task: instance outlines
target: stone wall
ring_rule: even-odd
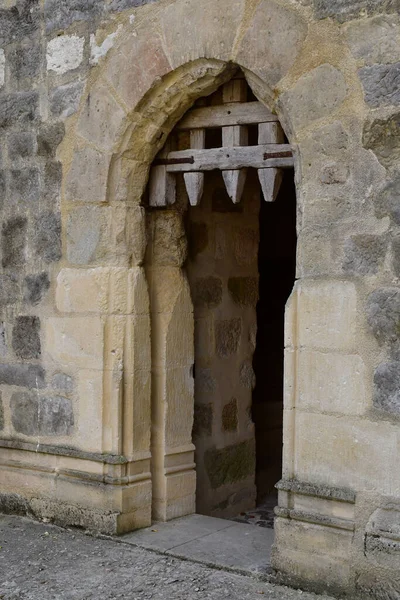
[[[288,307],[284,439],[284,478],[281,485],[273,563],[286,581],[367,597],[397,598],[400,588],[398,518],[400,500],[399,461],[398,301],[399,287],[399,99],[400,29],[398,0],[160,0],[153,2],[40,2],[6,0],[0,9],[1,249],[0,411],[2,466],[0,471],[3,508],[114,533],[150,523],[152,482],[150,459],[151,387],[150,304],[144,262],[146,239],[145,212],[141,204],[150,164],[175,124],[198,97],[208,95],[231,77],[231,63],[240,64],[256,96],[277,113],[295,152],[299,239],[296,288]],[[165,475],[158,479],[163,507],[180,507],[163,513],[167,519],[190,509],[193,491],[193,449],[174,427],[172,418],[159,422],[171,443]],[[158,312],[171,298],[160,282],[161,295],[151,299]],[[182,279],[175,289],[185,291]]]

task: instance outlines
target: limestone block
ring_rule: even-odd
[[[191,370],[189,366],[168,369],[166,375],[165,399],[166,405],[165,438],[165,445],[169,448],[174,448],[183,446],[191,443],[194,409],[193,401],[194,393],[194,381],[191,374]]]
[[[175,211],[164,211],[160,212],[155,212],[153,219],[152,244],[150,256],[151,260],[151,264],[158,265],[181,266],[186,259],[187,253],[187,243],[185,230],[181,215]]]
[[[347,86],[343,74],[338,70],[329,64],[323,64],[300,78],[292,89],[281,96],[281,102],[291,121],[294,131],[309,126],[317,120],[331,115],[343,102],[347,94]]]
[[[112,213],[111,207],[104,207],[82,206],[70,211],[67,222],[67,259],[71,264],[82,265],[103,261],[105,256],[110,252],[110,245]]]
[[[372,18],[354,21],[348,24],[345,29],[346,35],[351,51],[356,58],[364,60],[367,65],[389,63],[393,63],[398,61],[400,54],[400,22],[399,15],[393,14],[391,15],[378,15]]]
[[[148,362],[147,368],[142,370],[136,370],[132,373],[127,373],[124,383],[124,400],[125,404],[124,435],[124,452],[129,455],[133,452],[145,453],[149,453],[150,445],[151,417],[151,373],[149,367],[150,362]],[[150,344],[150,340],[148,340],[148,347]]]
[[[148,371],[150,369],[151,357],[150,317],[146,315],[142,315],[127,318],[127,325],[125,347],[124,367],[126,374],[138,370]]]
[[[153,364],[157,366],[165,365],[169,367],[178,366],[191,366],[194,361],[194,353],[193,342],[194,332],[193,313],[181,310],[178,304],[174,313],[166,313],[157,315],[152,321],[153,355]]]
[[[117,221],[114,224],[114,230],[116,230],[117,238],[120,231],[124,230],[123,238],[124,238],[126,245],[125,253],[127,252],[130,254],[132,267],[143,264],[147,243],[146,220],[146,215],[144,207],[134,206],[136,207],[128,207],[125,218],[123,218],[123,214],[121,214],[121,221],[119,229]],[[121,233],[118,237],[122,237]]]
[[[286,319],[286,346],[341,350],[353,350],[356,346],[356,331],[357,299],[355,286],[351,282],[335,280],[302,280],[296,284],[295,289],[287,306]]]
[[[76,440],[75,444],[83,450],[91,452],[103,452],[102,441],[103,409],[103,372],[98,370],[80,369],[78,374],[77,383],[77,394],[78,398],[77,407],[77,413],[75,427]]]
[[[72,313],[84,313],[88,312],[101,313],[107,312],[108,308],[108,290],[110,275],[110,269],[106,268],[96,268],[94,269],[62,269],[57,277],[56,298],[56,303],[57,309],[61,312]]]
[[[298,352],[297,373],[297,407],[301,409],[312,409],[323,412],[337,412],[343,414],[361,414],[367,407],[368,397],[366,392],[367,374],[365,365],[360,356],[317,352],[315,351],[302,350]]]
[[[371,422],[366,420],[313,413],[297,412],[295,435],[296,454],[295,459],[295,477],[311,483],[350,488],[356,490],[366,490],[394,496],[400,494],[400,478],[397,467],[399,459],[399,441],[397,427],[387,422]]]
[[[58,74],[63,74],[70,70],[77,68],[81,63],[83,59],[83,55],[85,39],[76,35],[62,35],[54,38],[48,42],[46,55],[47,63],[47,69],[55,72]]]
[[[144,268],[140,267],[134,267],[128,270],[128,296],[127,313],[139,315],[144,314],[149,314],[149,293],[147,280]]]
[[[188,62],[201,58],[213,58],[224,61],[229,61],[232,57],[233,46],[239,25],[243,16],[245,4],[244,0],[220,0],[216,3],[212,0],[206,0],[201,3],[195,0],[185,0],[182,2],[174,3],[164,8],[161,21],[163,35],[166,41],[167,53],[170,59],[172,67],[176,68]],[[207,14],[207,26],[204,25],[204,18]]]
[[[159,35],[149,22],[145,25],[125,34],[121,33],[122,43],[116,46],[110,51],[105,69],[105,77],[112,85],[128,109],[132,110],[144,95],[154,84],[155,80],[163,76],[171,70],[169,62],[164,52]]]
[[[181,312],[192,312],[193,309],[188,281],[180,268],[172,267],[152,267],[147,270],[147,274],[151,297],[151,313],[171,313],[179,305]]]
[[[307,22],[295,11],[270,0],[263,0],[258,6],[249,28],[243,38],[236,57],[237,62],[257,75],[272,87],[287,73],[294,62],[296,57],[307,34]]]
[[[81,111],[77,126],[77,132],[90,142],[108,151],[117,146],[124,132],[125,118],[125,112],[113,97],[105,84],[97,83],[89,95]]]
[[[45,338],[44,351],[46,355],[60,365],[73,366],[82,369],[103,369],[104,328],[103,323],[100,317],[90,316],[92,317],[80,317],[60,318],[54,317],[46,319],[43,324]]]
[[[71,166],[66,177],[65,198],[67,202],[75,201],[91,203],[98,203],[105,202],[107,198],[107,182],[110,157],[91,147],[88,146],[75,151]]]
[[[171,520],[186,515],[193,514],[195,511],[196,502],[195,504],[196,482],[196,475],[195,471],[187,471],[189,472],[173,475],[169,475],[166,480],[166,484],[167,500],[165,508],[165,520]]]

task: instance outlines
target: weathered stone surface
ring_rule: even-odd
[[[47,161],[45,166],[44,173],[44,182],[43,187],[41,191],[41,198],[47,201],[51,207],[52,206],[57,205],[60,195],[61,184],[62,178],[62,167],[61,163],[57,162],[51,162]]]
[[[215,379],[212,375],[211,369],[204,369],[196,368],[195,385],[195,390],[202,393],[211,393],[215,391],[217,386],[217,383]]]
[[[247,361],[241,365],[240,370],[239,378],[241,385],[247,389],[253,390],[256,384],[256,378],[254,370],[251,362]]]
[[[346,36],[352,52],[355,57],[363,60],[369,65],[379,65],[392,63],[399,61],[400,51],[400,20],[398,15],[394,14],[390,15],[378,15],[371,18],[354,21],[346,27]]]
[[[51,381],[51,386],[52,384],[53,389],[63,391],[67,393],[71,393],[74,389],[74,381],[72,377],[63,373],[55,373]]]
[[[237,57],[239,63],[259,76],[271,86],[276,84],[288,71],[293,64],[307,33],[307,24],[299,14],[275,2],[259,3],[251,24],[242,41]],[[285,43],[281,44],[284,38]]]
[[[188,237],[189,255],[193,261],[199,253],[203,252],[207,248],[209,240],[208,232],[208,228],[206,223],[198,222],[190,222],[188,234],[187,239]]]
[[[67,224],[67,257],[70,263],[75,264],[87,264],[95,261],[102,249],[102,240],[104,229],[104,220],[106,216],[102,217],[103,211],[95,207],[80,207],[70,213]]]
[[[398,165],[400,160],[400,113],[396,113],[385,119],[376,119],[366,123],[363,134],[363,141],[364,147],[373,151],[382,165],[387,168],[393,166]]]
[[[25,158],[34,155],[36,151],[36,142],[35,135],[30,132],[22,132],[16,133],[10,135],[8,139],[8,154],[10,159],[13,160],[21,158]]]
[[[366,102],[374,108],[391,105],[396,106],[400,104],[400,62],[390,65],[376,65],[364,67],[359,70],[360,79],[364,88]]]
[[[12,267],[19,267],[24,265],[25,261],[26,234],[27,232],[27,219],[24,217],[15,217],[2,224],[2,264],[3,268]]]
[[[254,306],[257,304],[259,292],[258,287],[258,278],[254,277],[234,277],[228,279],[228,290],[234,302],[242,306]]]
[[[63,139],[65,131],[65,125],[62,123],[49,124],[45,124],[40,127],[37,139],[38,155],[50,158],[54,158],[56,153],[57,148]]]
[[[25,203],[31,205],[38,202],[40,194],[40,186],[39,171],[35,167],[30,169],[14,170],[10,171],[10,200],[15,204]]]
[[[65,195],[67,201],[94,202],[105,202],[107,198],[107,181],[109,165],[109,157],[101,152],[91,147],[85,147],[75,152],[71,167],[67,175]]]
[[[238,425],[238,404],[236,398],[232,398],[232,400],[223,407],[222,414],[222,427],[223,431],[237,431]]]
[[[387,248],[387,238],[373,235],[363,234],[364,235],[353,236],[345,243],[345,256],[343,264],[343,270],[347,272],[363,275],[376,274],[381,266],[382,267]]]
[[[318,19],[323,19],[329,17],[336,18],[339,22],[343,22],[361,16],[369,15],[380,12],[399,12],[400,8],[399,0],[313,0],[315,14]]]
[[[47,69],[55,72],[58,74],[63,74],[78,67],[81,63],[83,59],[83,55],[85,39],[76,35],[62,35],[54,38],[48,42],[46,55],[47,65]]]
[[[398,414],[400,413],[400,362],[382,363],[376,370],[374,376],[374,396],[373,401],[376,408],[393,413]]]
[[[46,294],[50,287],[50,280],[48,274],[45,272],[43,272],[38,274],[28,275],[25,277],[24,284],[24,300],[32,305],[36,305],[40,303],[43,298]]]
[[[41,354],[40,331],[40,319],[35,316],[18,316],[14,325],[12,335],[12,346],[15,353],[18,358],[27,359],[39,358]]]
[[[97,0],[72,0],[65,4],[56,0],[46,0],[45,5],[45,13],[46,30],[49,32],[55,30],[60,30],[68,28],[71,24],[77,21],[85,21],[94,19],[102,14],[104,3]]]
[[[8,348],[7,335],[6,325],[4,322],[0,322],[0,356],[4,357],[7,356],[8,352]]]
[[[84,87],[83,83],[79,81],[61,86],[53,90],[50,95],[50,109],[53,115],[62,119],[64,119],[76,112],[78,108]]]
[[[10,8],[2,8],[0,11],[0,44],[6,44],[19,41],[27,36],[31,36],[35,33],[39,26],[39,3],[35,0],[27,0],[23,1],[10,3]],[[5,7],[3,2],[2,7]]]
[[[205,460],[205,465],[212,489],[216,489],[223,485],[238,482],[250,476],[254,473],[255,465],[255,453],[254,442],[251,440],[236,445],[227,447],[219,450],[213,448],[206,451],[204,458]]]
[[[36,219],[35,245],[36,253],[47,263],[58,261],[61,257],[61,216],[52,212],[44,212]]]
[[[7,127],[15,123],[32,123],[38,118],[39,110],[39,94],[35,91],[29,92],[21,92],[12,94],[0,95],[0,127]]]
[[[346,182],[349,176],[349,169],[347,165],[343,164],[331,164],[326,166],[322,169],[321,178],[321,182],[327,185],[342,184]]]
[[[397,342],[400,335],[400,289],[396,288],[383,288],[375,291],[368,297],[367,306],[367,314],[368,322],[375,336],[380,343],[387,342]]]
[[[213,404],[209,403],[210,404],[195,404],[194,409],[194,413],[193,436],[202,436],[204,435],[209,436],[212,434],[213,412]]]
[[[8,54],[8,61],[12,76],[14,82],[18,83],[19,89],[24,88],[28,89],[32,84],[32,80],[39,75],[42,62],[41,51],[41,44],[31,38],[29,41],[27,40],[23,43],[13,48]]]
[[[233,318],[235,319],[222,320],[216,321],[215,328],[215,334],[216,352],[219,357],[228,357],[235,353],[238,349],[240,341],[242,327],[241,318]]]
[[[45,373],[44,368],[38,365],[20,364],[0,364],[0,384],[2,384],[33,389],[41,388],[45,387]]]
[[[156,213],[153,222],[153,233],[151,259],[152,264],[158,265],[181,266],[186,259],[187,253],[187,242],[186,235],[181,215],[175,211],[164,211]]]
[[[259,236],[257,231],[253,228],[238,228],[234,234],[234,252],[237,263],[241,266],[252,264],[257,258],[259,243]]]
[[[344,100],[347,94],[347,87],[343,74],[330,64],[323,64],[300,78],[291,90],[283,94],[281,101],[290,115],[293,126],[295,130],[308,126],[318,119],[329,115],[337,109]]]
[[[8,275],[0,275],[0,306],[4,306],[14,304],[17,300],[19,298],[20,288],[18,277],[14,274]]]
[[[206,307],[218,306],[222,300],[223,291],[221,278],[211,277],[201,278],[197,279],[194,284],[192,293],[195,306],[208,306]]]
[[[50,436],[56,436],[69,435],[72,433],[74,422],[73,412],[71,400],[59,396],[49,397],[38,397],[37,393],[17,392],[12,395],[10,404],[12,424],[15,430],[19,433],[29,436],[37,435]]]
[[[4,411],[3,402],[1,394],[0,395],[0,430],[1,432],[4,428]]]
[[[349,144],[349,137],[342,124],[339,120],[318,129],[312,134],[312,139],[318,144],[318,148],[324,155],[330,156],[347,148]]]
[[[396,277],[400,278],[400,237],[398,234],[397,236],[393,238],[391,246],[392,256],[392,267]]]

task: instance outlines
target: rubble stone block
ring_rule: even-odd
[[[28,275],[25,277],[24,284],[24,300],[29,304],[34,306],[40,303],[48,291],[50,287],[50,281],[48,273],[44,272],[38,274]]]
[[[207,404],[195,404],[194,409],[194,417],[193,432],[193,436],[209,436],[212,434],[213,412],[213,403]]]
[[[323,64],[301,77],[290,91],[284,93],[282,97],[281,101],[290,115],[293,126],[295,130],[309,126],[317,120],[330,115],[341,105],[347,94],[347,86],[343,74],[337,69],[329,64]]]
[[[232,400],[223,407],[222,414],[222,431],[237,431],[238,425],[238,404],[236,398],[232,398]]]
[[[196,306],[202,306],[213,307],[217,306],[221,303],[223,294],[223,288],[221,279],[210,276],[205,278],[198,278],[195,282],[193,289],[193,301]]]
[[[73,429],[74,419],[71,400],[69,399],[57,396],[51,397],[40,397],[35,393],[17,392],[12,395],[10,404],[12,424],[16,432],[29,436],[39,435],[46,436],[57,436],[70,435]]]
[[[256,306],[259,297],[258,282],[258,278],[254,277],[233,277],[228,279],[228,290],[234,302],[242,306]]]
[[[363,235],[353,236],[345,243],[345,256],[343,264],[343,270],[347,272],[363,275],[376,274],[383,264],[387,248],[387,238],[373,235],[361,234]]]
[[[395,343],[399,341],[400,331],[400,288],[384,288],[378,289],[371,293],[367,301],[367,315],[368,323],[377,340],[381,343]]]
[[[47,45],[46,59],[47,61],[47,69],[55,72],[58,74],[63,74],[70,70],[76,69],[82,63],[84,49],[85,39],[74,34],[75,35],[60,35],[50,40]]]
[[[10,171],[10,201],[16,205],[23,203],[30,205],[38,203],[40,195],[40,187],[39,170],[35,168],[29,168],[31,169],[15,170]]]
[[[240,318],[233,318],[235,319],[222,320],[216,321],[215,328],[215,334],[216,352],[219,357],[226,358],[237,352],[240,341],[242,329],[242,323]]]
[[[45,370],[40,365],[20,364],[0,364],[0,384],[2,384],[33,389],[41,388],[45,387]]]
[[[31,91],[27,92],[19,92],[12,94],[0,95],[0,127],[7,127],[16,123],[23,124],[29,124],[35,122],[39,115],[39,95],[37,91]]]
[[[376,65],[364,67],[359,70],[360,79],[364,88],[366,103],[374,108],[382,106],[398,106],[400,103],[400,90],[399,86],[400,72],[400,62],[389,65]]]
[[[65,126],[63,122],[57,123],[45,124],[40,127],[37,139],[38,155],[48,158],[55,158],[57,148],[63,139],[65,131]]]
[[[41,354],[40,331],[40,319],[35,316],[18,316],[13,328],[12,339],[12,346],[15,353],[18,358],[26,359],[39,358]]]
[[[206,451],[204,457],[205,466],[210,482],[212,489],[216,489],[224,485],[235,483],[253,475],[255,468],[255,448],[253,439],[231,446],[221,449],[211,448]]]
[[[20,158],[24,158],[34,156],[36,152],[36,140],[35,135],[31,132],[20,132],[11,134],[8,138],[8,155],[11,160],[15,160]]]
[[[78,109],[84,86],[83,82],[79,82],[81,81],[63,85],[56,88],[50,93],[50,110],[53,115],[62,119],[65,119],[75,113]]]
[[[374,376],[374,395],[373,402],[375,408],[395,414],[400,414],[400,362],[390,362],[381,364],[376,370]]]
[[[3,268],[14,267],[22,267],[25,263],[26,238],[27,232],[27,221],[26,217],[18,216],[10,219],[2,224],[2,264]]]
[[[4,275],[0,275],[0,306],[5,306],[16,303],[19,298],[20,292],[20,285],[18,277],[14,274],[6,275],[2,274]]]
[[[400,158],[400,113],[394,113],[385,119],[379,118],[374,119],[366,123],[363,134],[363,143],[365,148],[372,150],[380,162],[385,168],[389,168],[399,164]]]
[[[41,257],[45,262],[49,263],[58,261],[61,257],[62,253],[61,248],[61,216],[52,212],[44,212],[38,216],[36,221],[35,244],[35,248],[37,255]]]

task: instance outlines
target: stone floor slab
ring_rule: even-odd
[[[203,537],[230,527],[232,526],[232,522],[225,520],[196,514],[170,521],[166,523],[156,523],[151,527],[140,530],[121,536],[121,541],[130,544],[153,550],[166,551]]]
[[[197,561],[206,564],[212,564],[224,568],[229,568],[251,573],[268,573],[270,569],[270,560],[271,550],[274,539],[274,533],[272,529],[252,527],[246,524],[235,524],[226,528],[181,545],[170,550],[169,554],[178,557]]]

